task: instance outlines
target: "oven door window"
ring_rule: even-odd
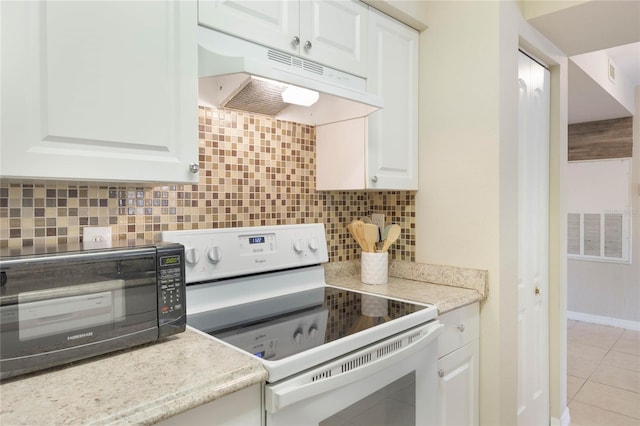
[[[416,425],[415,415],[416,411],[415,372],[411,372],[372,394],[362,399],[319,423],[320,426],[350,425],[386,425],[409,426]]]
[[[22,357],[33,354],[54,351],[154,329],[157,325],[156,268],[155,249],[127,257],[109,255],[54,262],[33,262],[27,265],[4,270],[6,281],[1,290],[0,301],[1,353],[3,359]]]

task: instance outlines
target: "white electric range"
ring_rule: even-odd
[[[428,424],[437,421],[436,339],[441,330],[435,306],[388,298],[325,285],[323,264],[329,260],[323,224],[288,225],[162,232],[162,240],[180,243],[185,246],[187,325],[202,334],[260,358],[269,375],[264,394],[266,424],[321,424],[324,419],[334,420],[349,415],[341,412],[369,398],[381,398],[380,393],[390,393],[386,389],[402,378],[413,391],[413,400],[405,411],[409,424]],[[421,398],[425,401],[418,405],[415,398]]]

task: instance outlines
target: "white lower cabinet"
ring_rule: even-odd
[[[262,398],[261,385],[257,384],[233,393],[159,422],[158,425],[165,426],[202,425],[231,426],[260,426],[262,423],[262,408],[261,404]]]
[[[439,350],[438,370],[439,384],[438,388],[439,412],[439,425],[448,426],[477,425],[479,420],[479,310],[478,302],[442,315],[438,318],[445,326],[445,332],[440,336],[438,344]]]
[[[0,172],[2,178],[54,179],[111,182],[198,182],[197,27],[197,3],[187,1],[51,1],[0,2],[1,57],[0,88],[1,107]]]

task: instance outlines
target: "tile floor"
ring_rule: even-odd
[[[567,371],[568,402],[572,426],[594,426],[627,425],[640,426],[640,331],[635,331],[577,321],[568,320],[568,350]]]

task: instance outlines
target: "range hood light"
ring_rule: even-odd
[[[297,105],[308,107],[314,104],[318,101],[319,97],[319,92],[295,86],[290,86],[283,91],[281,95],[284,102]]]

